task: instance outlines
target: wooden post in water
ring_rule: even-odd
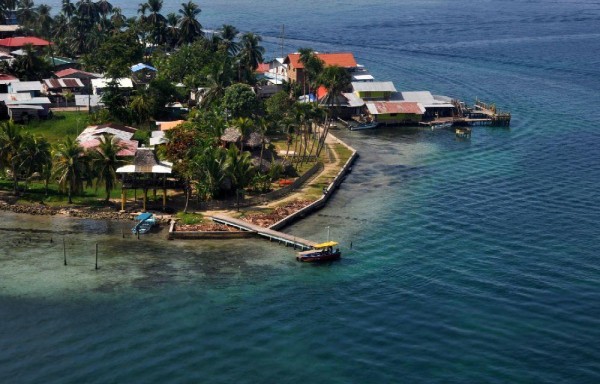
[[[163,188],[163,211],[167,210],[166,209],[167,197],[167,189],[165,188]]]
[[[96,271],[98,268],[98,243],[96,243],[95,248],[95,254],[96,258],[95,267]]]
[[[67,266],[66,249],[66,245],[64,235],[63,237],[63,248],[64,262],[64,266]]]
[[[121,210],[125,211],[126,199],[126,189],[124,188],[122,188],[121,205]]]

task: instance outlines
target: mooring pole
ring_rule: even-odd
[[[66,249],[66,245],[64,235],[63,237],[63,248],[64,262],[64,266],[67,266]]]
[[[95,268],[97,271],[98,267],[98,243],[96,243],[95,248],[95,253],[96,259]]]

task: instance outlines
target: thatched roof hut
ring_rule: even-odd
[[[270,141],[270,140],[262,134],[258,132],[252,132],[248,137],[245,142],[245,146],[246,146],[250,148],[260,148],[263,142],[267,145]]]
[[[239,142],[242,136],[242,135],[238,129],[231,127],[225,129],[224,133],[221,135],[220,140],[224,143],[235,143]]]

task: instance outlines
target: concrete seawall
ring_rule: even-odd
[[[335,191],[343,181],[346,175],[349,171],[352,165],[359,156],[357,151],[352,147],[343,142],[333,135],[331,133],[330,136],[336,139],[338,143],[343,145],[352,152],[352,154],[337,174],[332,182],[327,188],[325,193],[317,200],[309,205],[277,222],[268,228],[274,230],[279,230],[308,215],[324,207]]]

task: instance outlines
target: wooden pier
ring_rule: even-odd
[[[212,221],[237,228],[243,231],[252,232],[260,236],[267,238],[271,241],[276,241],[283,243],[287,246],[290,246],[304,250],[312,249],[316,244],[315,242],[277,231],[261,227],[239,219],[232,218],[228,216],[216,214],[212,216]]]

